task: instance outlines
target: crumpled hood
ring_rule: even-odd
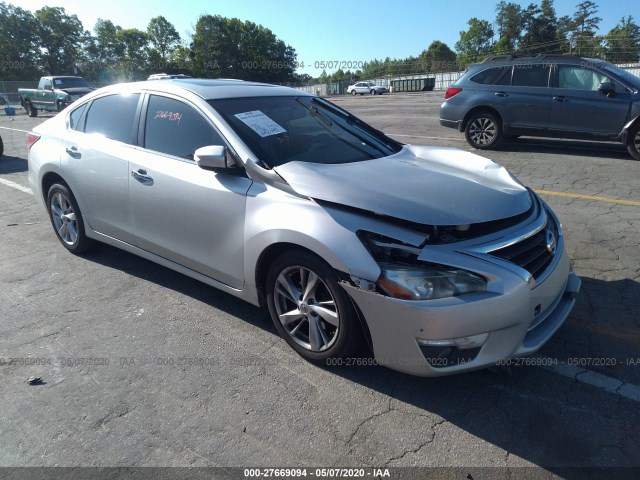
[[[504,167],[477,155],[454,148],[437,147],[405,146],[399,153],[385,158],[342,164],[319,164],[293,161],[273,169],[298,193],[316,199],[353,207],[422,224],[437,225],[449,225],[470,224],[502,219],[523,213],[531,207],[531,199],[528,191],[511,176]]]

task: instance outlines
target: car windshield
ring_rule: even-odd
[[[305,96],[279,96],[221,99],[208,101],[267,167],[271,168],[293,161],[327,164],[348,163],[384,157],[396,153],[402,148],[401,144],[387,137],[382,133],[340,108],[317,97]]]
[[[604,69],[616,75],[628,83],[633,87],[638,90],[640,90],[640,78],[634,75],[628,71],[613,65],[605,65]]]
[[[59,89],[78,88],[92,88],[90,84],[83,78],[54,78],[54,84],[55,88]]]

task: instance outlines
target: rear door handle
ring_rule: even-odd
[[[153,178],[147,174],[146,170],[140,169],[136,170],[131,171],[131,174],[133,178],[134,178],[141,183],[147,185],[152,185],[153,183]]]
[[[68,155],[75,159],[79,159],[83,156],[82,155],[77,149],[77,147],[73,146],[71,147],[67,147],[66,150],[65,150]]]
[[[499,97],[508,97],[509,95],[508,93],[503,91],[498,91],[500,92],[495,92],[494,94]]]
[[[567,102],[568,100],[569,99],[565,96],[555,96],[554,95],[553,100],[560,102]]]

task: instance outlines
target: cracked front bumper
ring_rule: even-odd
[[[370,333],[375,357],[378,362],[393,369],[420,376],[440,376],[488,367],[503,359],[531,354],[540,349],[565,321],[574,305],[582,281],[571,271],[568,257],[564,251],[553,270],[544,281],[533,288],[520,277],[506,270],[502,271],[502,291],[477,293],[437,300],[423,301],[400,300],[345,284],[343,286],[362,312]],[[426,356],[417,339],[431,341],[456,339],[488,334],[487,340],[480,348],[467,352],[461,349],[455,360],[434,362]]]

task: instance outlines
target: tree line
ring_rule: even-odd
[[[502,0],[497,5],[494,23],[474,17],[467,21],[468,29],[461,31],[453,50],[443,42],[435,40],[419,56],[395,59],[374,60],[366,63],[362,69],[354,72],[339,70],[330,74],[324,71],[316,81],[321,82],[351,82],[356,80],[401,75],[409,75],[464,70],[468,64],[480,61],[490,55],[534,55],[544,53],[568,53],[607,60],[613,63],[634,63],[640,61],[640,27],[631,16],[623,17],[616,26],[603,36],[599,34],[599,25],[602,19],[597,14],[599,9],[597,4],[590,0],[579,3],[572,15],[557,17],[552,0],[543,0],[538,4],[532,3],[523,8],[517,3]]]
[[[86,30],[76,15],[67,13],[64,8],[46,6],[34,12],[0,1],[0,80],[31,80],[45,74],[79,74],[96,83],[143,79],[153,72],[179,73],[208,78],[232,78],[277,83],[311,83],[348,82],[386,76],[409,75],[459,70],[490,55],[554,53],[573,53],[584,56],[601,58],[615,63],[638,62],[640,58],[640,27],[631,16],[623,17],[616,26],[602,36],[599,31],[598,5],[590,0],[579,3],[572,15],[557,17],[552,0],[546,0],[523,7],[516,3],[502,0],[497,4],[494,23],[474,17],[467,21],[468,28],[461,32],[453,50],[443,42],[435,40],[417,56],[398,59],[373,60],[365,62],[356,70],[323,71],[317,78],[297,73],[296,50],[263,26],[247,21],[215,15],[201,15],[188,39],[183,39],[169,21],[162,16],[151,18],[146,30],[122,28],[105,19],[98,19],[91,32]]]
[[[0,1],[0,80],[32,80],[42,75],[79,74],[92,81],[108,83],[121,80],[138,80],[146,78],[149,74],[161,72],[175,74],[179,73],[208,78],[234,78],[278,83],[298,81],[295,49],[280,39],[269,29],[251,22],[211,15],[203,15],[199,17],[189,42],[182,38],[173,25],[164,16],[152,17],[145,31],[135,28],[125,29],[106,19],[98,19],[91,34],[75,14],[68,14],[64,8],[46,6],[34,12]]]

